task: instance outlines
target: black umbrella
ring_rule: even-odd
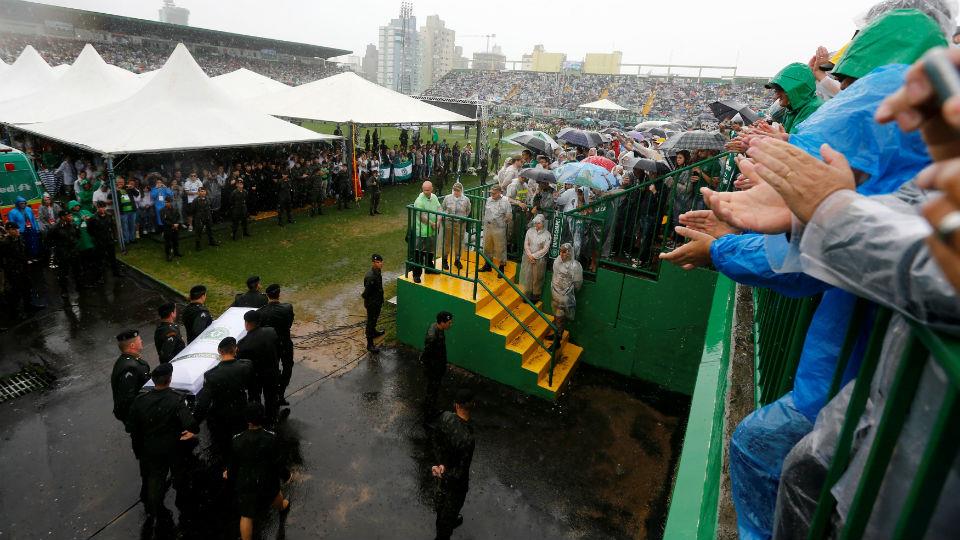
[[[537,182],[541,182],[556,183],[556,178],[554,173],[550,170],[539,168],[527,168],[520,171],[519,176],[522,178],[531,179]]]
[[[710,110],[718,120],[723,121],[728,120],[739,113],[745,124],[750,125],[759,119],[759,115],[745,104],[737,101],[729,100],[720,100],[714,102],[709,105]]]
[[[596,147],[604,143],[603,139],[600,134],[594,131],[589,131],[580,129],[568,128],[563,128],[557,135],[557,139],[562,140],[579,147],[587,148]]]

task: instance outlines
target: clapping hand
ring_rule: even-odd
[[[679,216],[679,221],[681,225],[693,230],[705,233],[715,238],[719,238],[728,234],[737,234],[742,231],[718,219],[712,210],[693,210],[684,213]]]
[[[707,265],[711,262],[710,247],[715,238],[709,234],[678,225],[675,229],[676,233],[690,240],[690,241],[676,248],[670,252],[659,254],[659,258],[672,263],[680,267],[684,270],[689,270]]]

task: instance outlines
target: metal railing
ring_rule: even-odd
[[[511,280],[505,275],[483,251],[481,239],[482,227],[482,203],[480,213],[476,213],[477,205],[472,199],[471,216],[462,216],[408,206],[406,271],[442,274],[473,283],[472,299],[476,300],[480,286],[488,293],[535,343],[549,355],[548,384],[552,386],[556,357],[562,337],[553,321]],[[517,294],[523,304],[528,305],[536,316],[545,322],[547,328],[554,338],[548,345],[518,316],[481,277],[480,263],[481,259]],[[440,268],[436,268],[437,254],[444,260]],[[461,267],[455,266],[457,261],[461,261]],[[474,254],[471,262],[470,252]]]
[[[792,388],[795,374],[802,350],[807,328],[819,301],[820,295],[803,298],[789,298],[767,289],[755,288],[753,292],[755,311],[753,336],[754,340],[755,405],[759,407],[770,403],[781,397]]]

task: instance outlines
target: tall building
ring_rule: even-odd
[[[554,53],[546,52],[543,45],[539,44],[534,47],[533,53],[522,55],[522,70],[545,72],[560,72],[566,59],[565,53]]]
[[[582,68],[582,73],[595,74],[620,74],[620,69],[622,58],[622,52],[618,51],[610,53],[586,53]]]
[[[426,18],[426,24],[420,28],[419,34],[420,48],[420,74],[417,92],[422,91],[433,84],[454,67],[455,59],[455,31],[446,27],[444,22],[440,19],[439,15],[431,15]]]
[[[502,53],[502,49],[498,45],[494,45],[491,52],[477,52],[473,53],[473,63],[472,68],[477,70],[500,71],[505,69],[506,61],[506,56]]]
[[[456,46],[454,50],[454,56],[453,69],[469,69],[470,59],[464,56],[462,46]]]
[[[420,73],[419,62],[420,50],[416,19],[412,12],[413,8],[411,2],[402,2],[400,16],[391,20],[388,25],[379,27],[379,53],[377,69],[377,83],[393,90],[409,95],[419,89],[419,77]]]
[[[164,0],[163,6],[159,10],[159,21],[165,23],[177,24],[180,25],[187,26],[190,12],[188,9],[176,6],[173,0]]]
[[[373,82],[377,82],[378,49],[374,44],[367,44],[365,52],[362,61],[361,75],[365,78]]]

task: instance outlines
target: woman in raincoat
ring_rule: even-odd
[[[524,254],[519,277],[519,284],[522,290],[534,303],[538,302],[541,296],[546,265],[546,257],[550,247],[552,237],[545,227],[545,220],[543,214],[538,214],[530,221],[531,227],[527,230],[524,242]]]
[[[561,339],[567,321],[574,320],[575,315],[576,301],[575,293],[579,290],[583,283],[582,266],[573,256],[573,246],[569,243],[564,243],[560,248],[559,256],[554,260],[551,287],[551,306],[554,317],[554,323],[558,331],[556,338]],[[547,339],[553,339],[555,336],[547,336]]]

